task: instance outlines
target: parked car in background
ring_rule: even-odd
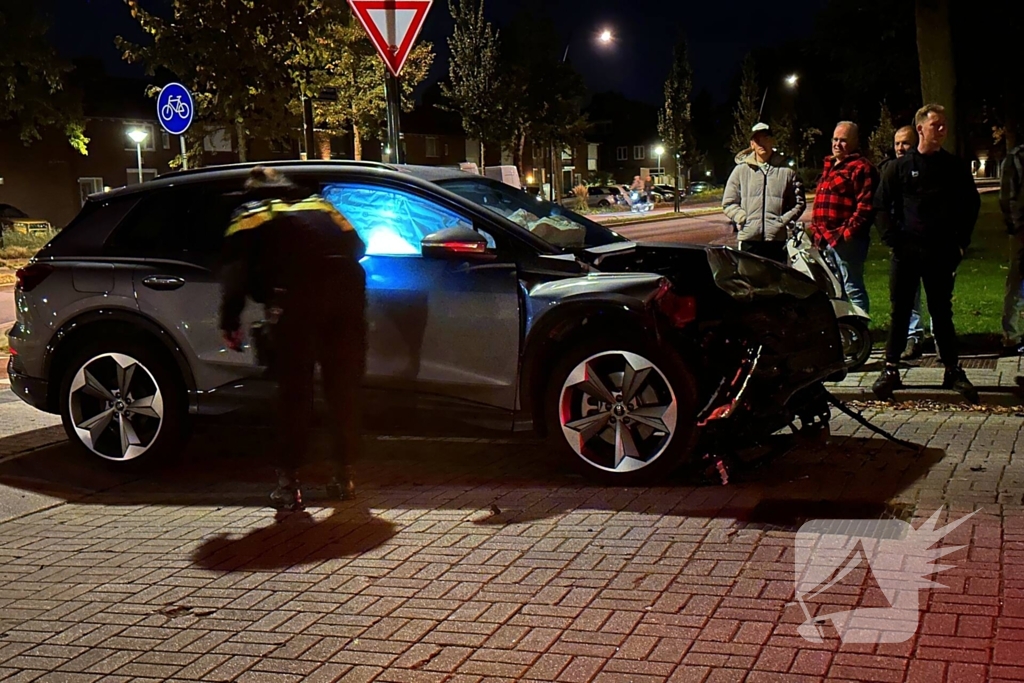
[[[711,183],[706,181],[697,181],[690,184],[689,189],[689,194],[692,195],[710,191],[713,187]]]
[[[615,198],[608,188],[594,187],[588,187],[588,191],[587,204],[589,208],[603,208],[612,206],[616,203]],[[571,208],[576,206],[578,199],[574,193],[570,192],[565,195],[560,203],[564,206]]]
[[[548,439],[552,450],[591,476],[615,483],[658,480],[684,462],[707,465],[706,459],[799,422],[802,427],[827,422],[829,410],[822,381],[844,377],[843,348],[831,302],[814,281],[783,265],[720,246],[638,244],[577,214],[495,180],[450,169],[319,161],[268,163],[339,208],[366,244],[368,338],[365,411],[370,425],[394,434],[417,428],[454,434],[489,428],[506,434],[529,429]],[[19,399],[60,416],[72,445],[84,454],[116,464],[159,460],[181,450],[192,417],[266,408],[274,388],[250,347],[229,353],[218,330],[220,250],[229,216],[245,200],[242,191],[251,163],[173,173],[143,184],[91,196],[76,219],[16,275],[16,322],[10,332],[10,386]],[[250,301],[243,315],[244,330],[262,319],[263,309]]]
[[[655,191],[663,197],[664,201],[673,202],[676,193],[676,189],[669,185],[658,184],[660,185],[655,185]],[[686,195],[686,191],[684,187],[679,189],[680,198],[685,199]]]
[[[50,231],[54,228],[48,221],[41,219],[34,219],[24,212],[17,208],[9,204],[0,204],[0,227],[4,231],[13,231],[27,234]]]

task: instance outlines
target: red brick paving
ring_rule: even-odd
[[[860,681],[949,683],[1024,680],[1024,477],[1015,474],[1020,418],[952,413],[888,413],[877,416],[935,447],[917,459],[840,420],[831,446],[801,449],[726,488],[700,487],[681,479],[653,489],[603,488],[568,475],[550,463],[548,455],[530,443],[377,441],[360,469],[361,500],[334,508],[321,508],[316,487],[309,492],[311,519],[294,518],[276,525],[264,503],[266,471],[242,459],[214,460],[225,443],[195,445],[187,469],[152,478],[103,480],[102,493],[83,494],[82,470],[59,449],[0,465],[0,484],[67,497],[71,502],[0,524],[0,680],[371,681],[442,683],[496,680],[590,682],[633,681]],[[842,645],[830,624],[820,645],[806,641],[795,631],[804,618],[793,600],[795,522],[760,516],[771,504],[835,492],[834,504],[870,502],[908,505],[918,525],[941,503],[950,519],[980,507],[980,513],[945,542],[967,546],[944,560],[957,567],[934,578],[948,587],[923,592],[919,632],[906,644]],[[837,610],[885,600],[859,570],[817,603]],[[877,486],[880,473],[905,483],[890,493]]]

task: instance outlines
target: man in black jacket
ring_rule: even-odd
[[[947,134],[944,107],[930,103],[918,111],[915,118],[919,139],[919,147],[887,166],[876,199],[877,223],[884,241],[893,251],[890,282],[892,309],[889,341],[886,352],[886,367],[872,389],[880,400],[892,400],[893,391],[903,386],[897,366],[907,344],[908,327],[917,287],[923,282],[939,355],[945,367],[943,388],[956,390],[973,403],[978,403],[978,393],[960,366],[952,308],[955,273],[967,250],[980,210],[980,198],[968,165],[941,148]]]
[[[226,235],[221,327],[227,345],[235,351],[242,349],[240,317],[247,295],[268,308],[273,351],[269,366],[278,383],[279,406],[278,487],[270,497],[275,506],[286,511],[303,508],[297,473],[309,445],[313,408],[314,364],[319,361],[331,414],[334,474],[328,487],[328,496],[351,500],[355,493],[350,466],[360,453],[360,389],[365,368],[365,274],[358,261],[365,254],[365,246],[349,222],[333,206],[318,196],[309,196],[273,169],[255,168],[246,184],[248,202],[234,213]]]

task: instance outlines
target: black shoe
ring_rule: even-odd
[[[969,402],[973,404],[980,404],[980,399],[979,394],[974,386],[968,378],[964,370],[959,367],[947,367],[945,371],[942,387],[944,389],[957,391]]]
[[[294,474],[284,470],[278,470],[278,487],[271,493],[270,498],[273,505],[277,510],[291,512],[300,511],[304,509],[301,492],[298,479]]]
[[[923,339],[916,336],[910,336],[908,340],[905,350],[901,356],[901,360],[914,360],[920,358],[923,354]]]
[[[343,501],[349,501],[356,499],[356,493],[352,471],[349,466],[344,466],[332,476],[326,490],[328,498]]]
[[[903,385],[899,371],[896,367],[887,365],[872,387],[873,392],[878,399],[884,401],[893,401],[893,392],[898,389],[902,389]]]

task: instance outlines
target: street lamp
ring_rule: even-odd
[[[613,41],[614,37],[613,32],[609,29],[604,29],[599,36],[599,41],[603,44],[608,45]]]
[[[797,85],[800,77],[796,74],[792,74],[786,77],[785,82],[790,88],[795,88]]]
[[[658,145],[655,150],[654,149],[655,153],[658,157],[658,167],[659,173],[664,174],[664,171],[662,167],[662,158],[665,152],[665,149],[663,145]]]
[[[142,165],[141,144],[148,138],[148,133],[141,129],[134,129],[128,132],[128,137],[136,144],[137,148],[138,178],[139,183],[143,184],[143,170]]]

